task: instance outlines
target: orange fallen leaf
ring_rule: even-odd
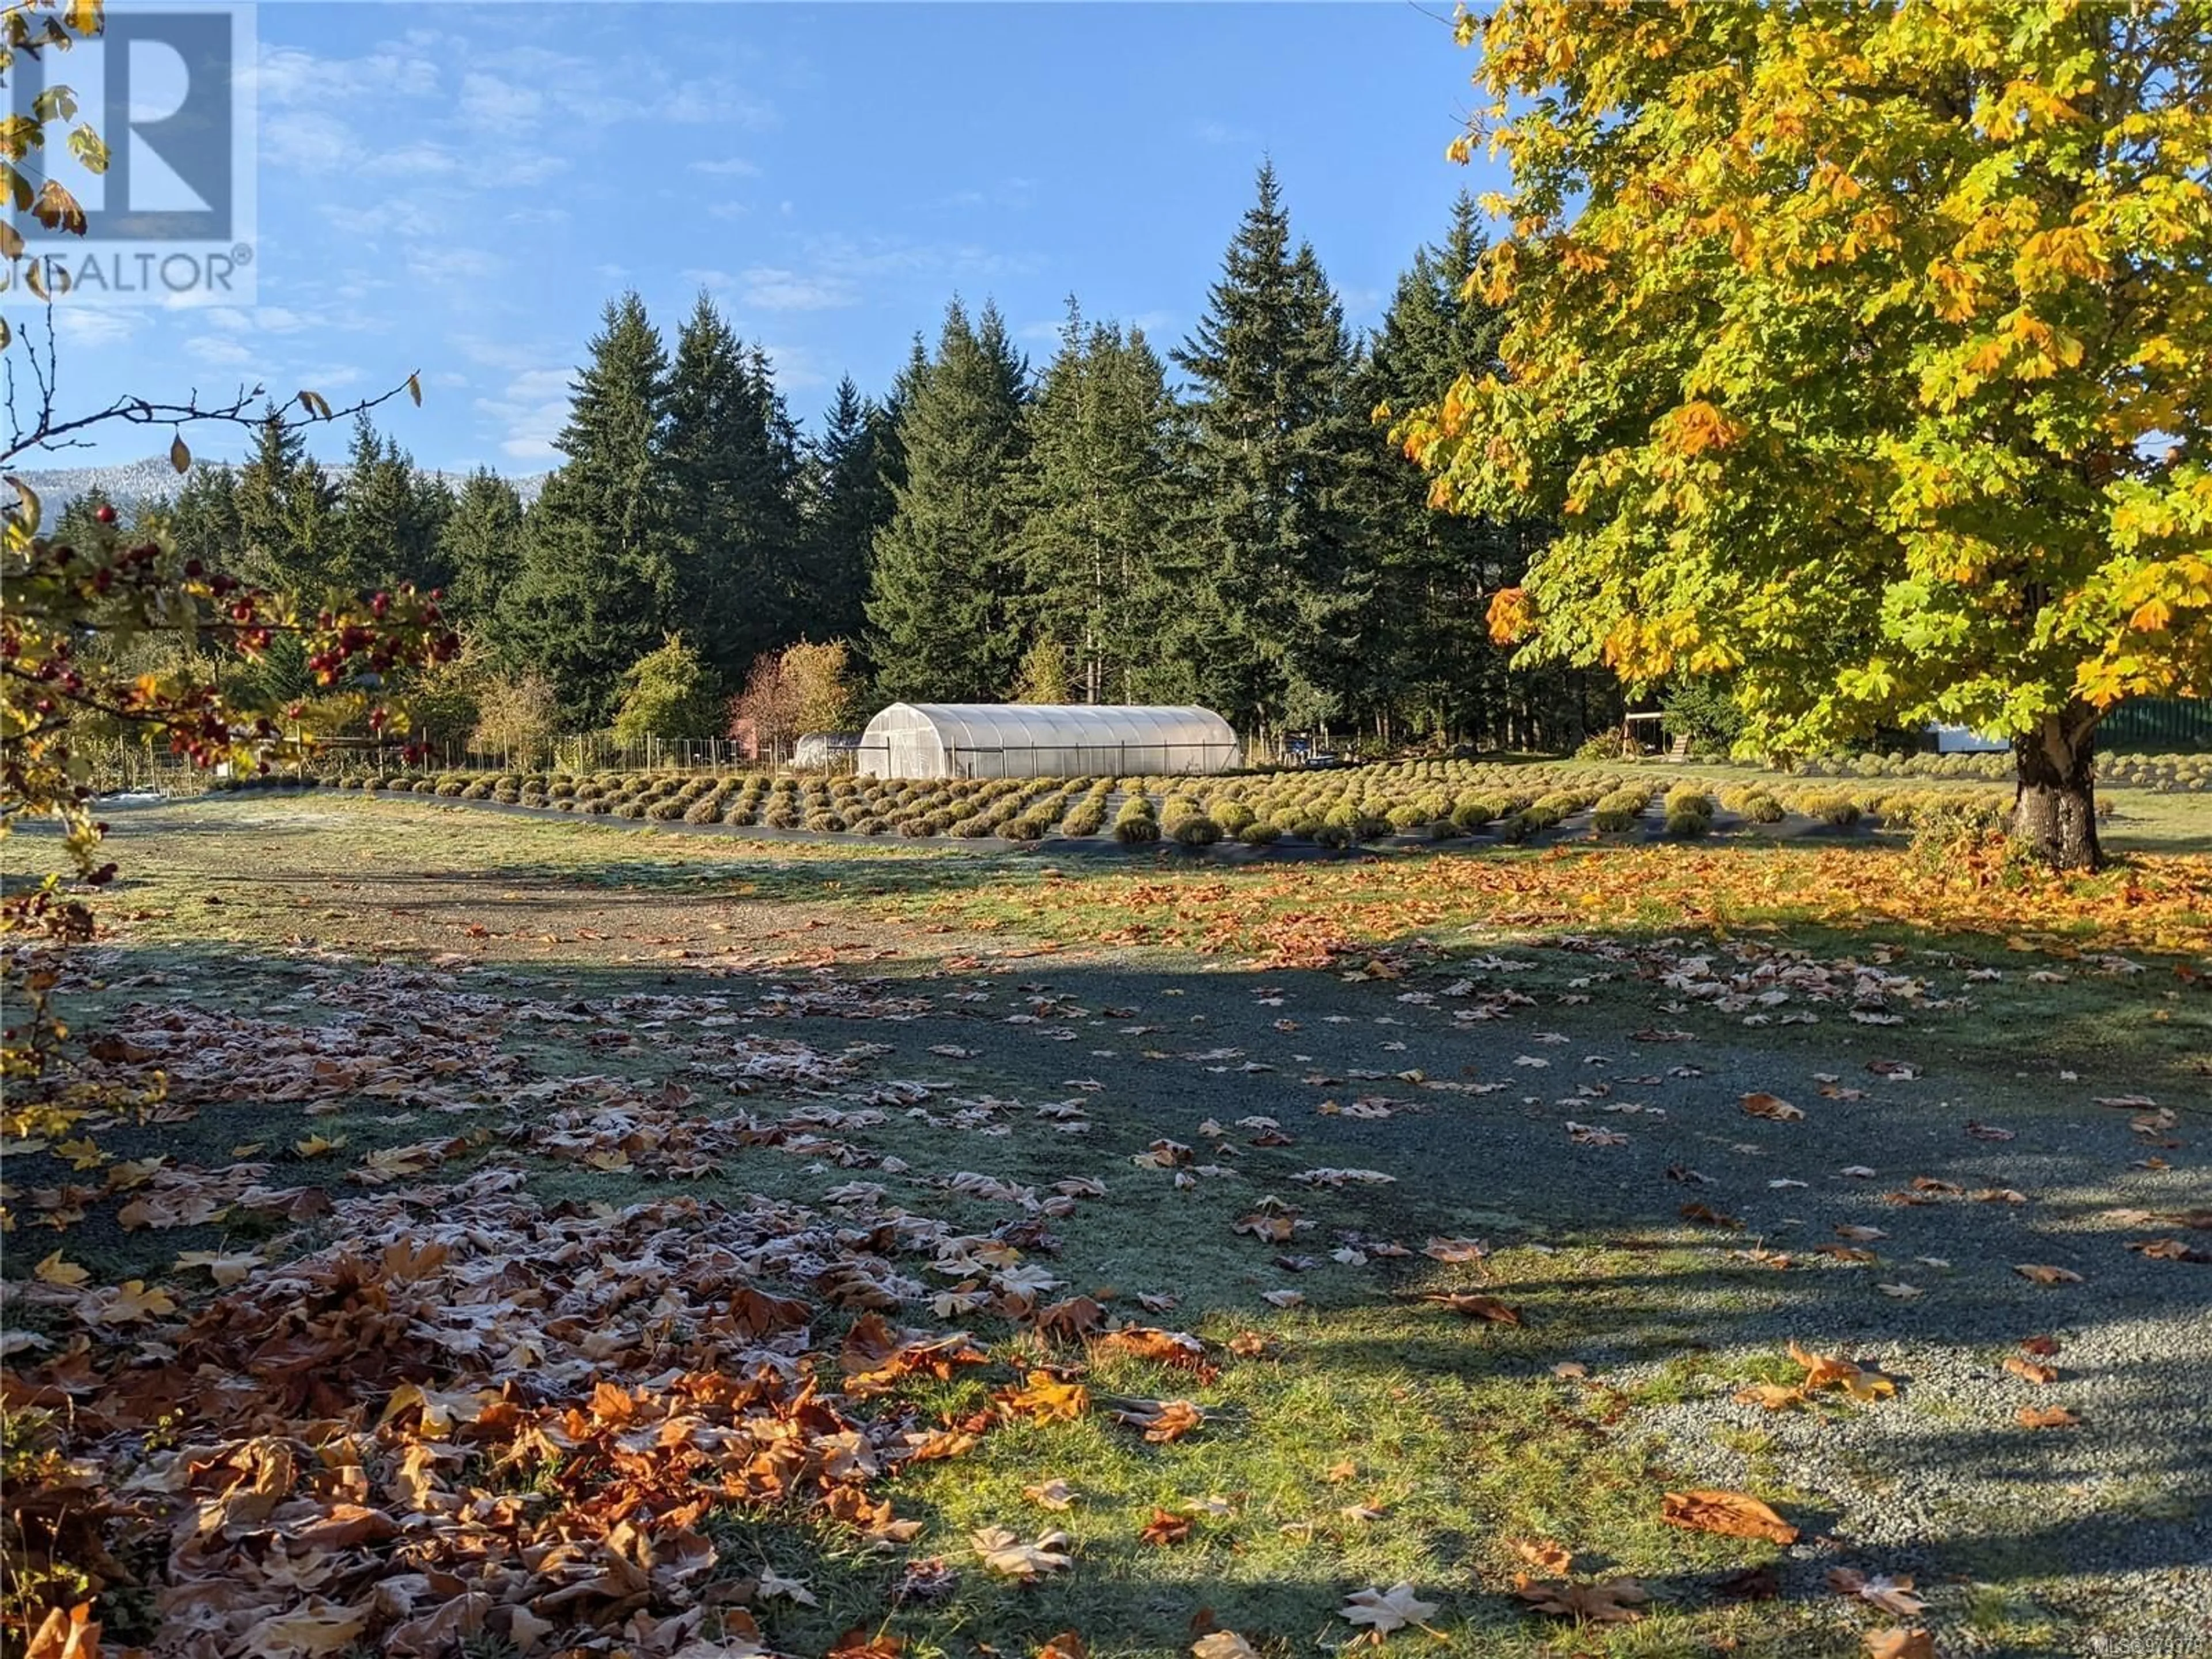
[[[1802,1387],[1808,1391],[1831,1387],[1838,1387],[1863,1403],[1896,1395],[1896,1381],[1878,1370],[1838,1356],[1826,1356],[1807,1351],[1792,1340],[1787,1350],[1790,1358],[1808,1370]]]
[[[1508,1547],[1522,1559],[1543,1572],[1563,1576],[1571,1571],[1572,1553],[1558,1541],[1547,1539],[1534,1540],[1516,1539],[1508,1540]]]
[[[1764,1503],[1747,1494],[1725,1490],[1699,1489],[1680,1492],[1664,1493],[1660,1518],[1667,1524],[1732,1536],[1765,1538],[1785,1546],[1797,1540],[1798,1531]]]
[[[1519,1311],[1493,1297],[1474,1292],[1434,1292],[1423,1297],[1424,1301],[1445,1307],[1466,1318],[1519,1326],[1524,1322]]]
[[[1732,1397],[1736,1403],[1758,1405],[1769,1411],[1780,1411],[1794,1406],[1807,1403],[1808,1396],[1804,1387],[1792,1387],[1770,1382],[1754,1382],[1739,1389]]]
[[[1931,1634],[1923,1628],[1896,1626],[1866,1633],[1864,1639],[1869,1659],[1936,1659]]]
[[[1042,1371],[1031,1371],[1021,1390],[1004,1390],[995,1397],[1002,1408],[1017,1415],[1027,1415],[1043,1421],[1074,1420],[1083,1416],[1090,1403],[1087,1390],[1081,1382],[1064,1382]]]
[[[2024,1426],[2033,1429],[2059,1428],[2078,1426],[2082,1420],[2071,1411],[2061,1407],[2022,1407],[2017,1414],[2018,1421]]]
[[[2059,1374],[2057,1367],[2018,1355],[2010,1355],[2004,1360],[2002,1368],[2008,1372],[2032,1383],[2041,1385],[2054,1382]]]
[[[1741,1101],[1742,1109],[1747,1115],[1780,1121],[1801,1121],[1804,1116],[1803,1111],[1782,1097],[1763,1091],[1742,1094]]]
[[[1158,1547],[1187,1541],[1191,1531],[1191,1522],[1188,1518],[1162,1508],[1156,1507],[1149,1522],[1140,1531],[1139,1537],[1146,1543]]]
[[[31,1638],[24,1659],[99,1659],[101,1623],[90,1618],[93,1605],[88,1601],[73,1607],[66,1613],[59,1608],[51,1608]]]
[[[1205,1412],[1188,1401],[1134,1401],[1131,1407],[1113,1413],[1117,1421],[1143,1429],[1146,1441],[1163,1444],[1179,1440],[1205,1423]]]

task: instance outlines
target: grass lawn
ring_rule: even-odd
[[[1222,1630],[1274,1656],[1354,1644],[1346,1597],[1401,1586],[1432,1609],[1382,1638],[1390,1650],[1494,1655],[1855,1655],[1881,1630],[1928,1628],[1939,1653],[2195,1655],[2212,1613],[2207,1128],[2212,1128],[2212,863],[2170,850],[2076,882],[1864,840],[1421,853],[1248,866],[700,836],[323,795],[216,800],[117,814],[111,927],[61,988],[105,1087],[166,1085],[138,1105],[9,1126],[10,1486],[100,1496],[30,1510],[32,1531],[98,1582],[17,1581],[27,1595],[93,1600],[112,1644],[282,1653],[981,1654],[1176,1655]],[[1755,1497],[1779,1516],[1763,1536],[1668,1524],[1669,1492]],[[2175,849],[2205,834],[2180,797],[2144,797],[2141,825]],[[1789,1346],[1866,1367],[1810,1392]],[[1587,1620],[1544,1613],[1575,1584]]]

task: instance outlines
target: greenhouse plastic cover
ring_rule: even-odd
[[[888,706],[872,719],[860,744],[858,770],[867,776],[927,778],[1115,775],[1220,772],[1239,764],[1240,748],[1233,729],[1217,713],[1194,706],[900,703]]]

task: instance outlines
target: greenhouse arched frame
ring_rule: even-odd
[[[1195,706],[896,703],[884,708],[870,720],[858,746],[857,769],[862,775],[905,779],[936,779],[1215,774],[1241,764],[1242,749],[1233,728],[1217,713]]]

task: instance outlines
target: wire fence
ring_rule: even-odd
[[[434,744],[410,763],[401,744],[347,739],[319,748],[306,759],[272,758],[269,769],[281,775],[416,775],[449,772],[507,774],[625,772],[696,774],[798,770],[834,776],[888,770],[908,759],[883,746],[779,740],[761,744],[727,738],[646,738],[625,742],[598,732],[569,734],[529,744],[489,745],[453,740]],[[981,779],[1049,775],[1142,775],[1218,771],[1224,768],[1356,761],[1358,755],[1255,740],[1224,763],[1218,744],[1133,744],[1009,745],[952,749],[944,757],[946,777]],[[222,771],[209,773],[150,743],[112,739],[79,747],[91,768],[87,781],[98,794],[202,793]],[[2134,701],[2112,712],[2098,732],[2101,748],[2186,752],[2212,747],[2212,702],[2176,699]]]

